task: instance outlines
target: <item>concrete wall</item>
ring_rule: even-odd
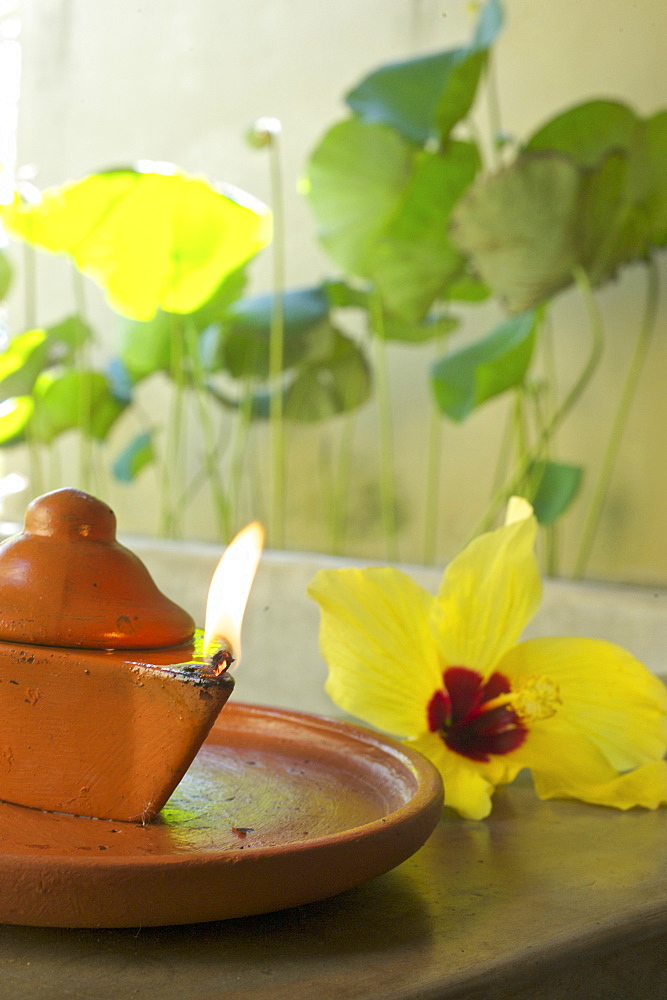
[[[62,182],[93,170],[145,158],[170,160],[191,171],[231,182],[269,200],[267,156],[246,146],[244,132],[259,115],[276,115],[282,122],[287,214],[287,279],[294,286],[316,281],[334,270],[316,245],[311,217],[295,188],[306,158],[319,136],[344,113],[341,94],[378,63],[463,42],[471,32],[469,4],[461,0],[246,0],[22,0],[23,77],[18,140],[18,163],[34,165],[39,186]],[[662,0],[604,0],[506,0],[507,26],[497,50],[496,72],[505,131],[523,136],[566,105],[597,96],[618,97],[646,114],[667,104],[667,77],[664,66],[667,8]],[[651,582],[667,582],[667,473],[664,460],[667,407],[664,379],[667,346],[663,295],[662,312],[590,568],[592,576]],[[503,403],[492,403],[462,427],[444,426],[437,559],[443,562],[465,540],[484,508],[505,408]],[[608,346],[600,377],[558,439],[558,457],[589,466],[598,458],[642,310],[644,278],[635,267],[600,296],[608,331]],[[400,557],[418,562],[422,551],[422,501],[425,455],[422,443],[430,406],[426,378],[431,349],[397,349],[392,359],[397,480],[403,518]],[[322,502],[317,473],[322,444],[337,428],[324,433],[296,429],[291,435],[288,546],[325,549],[328,541],[320,526]],[[356,431],[348,551],[361,556],[383,556],[382,534],[372,485],[376,477],[375,414],[371,406],[360,417]],[[126,531],[154,532],[159,482],[149,472],[130,490],[101,477],[98,490],[111,500]],[[554,315],[561,386],[569,385],[581,363],[587,321],[576,295],[561,296]],[[69,271],[64,267],[39,272],[39,317],[44,323],[60,318],[73,304]],[[192,511],[185,529],[197,539],[214,537],[210,500],[204,496]],[[575,550],[587,492],[562,527],[565,572]],[[499,317],[494,307],[483,307],[467,318],[461,341],[487,330]],[[45,487],[72,481],[72,457],[66,448],[59,465],[45,469]],[[107,338],[112,336],[108,318],[96,289],[87,289],[87,309]],[[152,414],[162,408],[166,389],[159,383],[147,389],[142,401]],[[266,253],[253,270],[254,287],[262,290],[269,282],[270,256]],[[20,287],[13,305],[14,323],[20,327]],[[19,516],[23,500],[7,507],[6,517]],[[486,107],[475,112],[480,130],[486,129]],[[122,426],[115,448],[130,435],[131,427]],[[8,469],[28,464],[18,456],[11,456]],[[263,463],[262,440],[258,441],[257,462]]]

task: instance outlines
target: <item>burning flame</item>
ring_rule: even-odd
[[[226,549],[214,573],[208,593],[205,619],[204,642],[204,656],[212,656],[222,648],[230,651],[238,663],[241,653],[241,627],[244,614],[264,543],[264,530],[259,522],[252,522],[239,532]]]

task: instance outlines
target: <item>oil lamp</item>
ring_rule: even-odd
[[[432,831],[442,810],[442,782],[436,769],[413,749],[347,723],[273,707],[230,704],[218,725],[214,721],[234,688],[228,664],[239,656],[241,620],[264,539],[260,525],[249,525],[225,550],[209,591],[205,632],[195,631],[192,617],[160,593],[140,560],[115,540],[115,516],[105,504],[84,493],[66,488],[38,498],[27,508],[24,531],[0,547],[0,923],[55,927],[131,927],[189,923],[247,916],[319,900],[379,875],[408,858]],[[167,809],[152,822],[184,776]]]
[[[102,819],[148,822],[155,817],[184,775],[235,686],[227,668],[240,647],[240,622],[261,550],[261,528],[253,526],[228,547],[216,575],[215,591],[209,602],[206,640],[196,632],[193,618],[159,591],[142,562],[116,540],[116,519],[111,509],[91,495],[70,488],[51,492],[33,501],[27,509],[23,533],[0,544],[0,799],[23,806]],[[237,563],[238,550],[250,546],[250,569]],[[215,621],[216,604],[223,617]]]

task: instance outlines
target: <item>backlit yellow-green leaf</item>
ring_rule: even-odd
[[[15,444],[21,441],[27,424],[33,412],[34,406],[33,399],[29,396],[21,396],[5,400],[0,405],[0,447]]]
[[[0,211],[8,231],[33,245],[70,255],[79,269],[102,285],[111,304],[120,312],[137,319],[150,319],[158,308],[177,313],[189,313],[207,301],[224,277],[257,253],[270,240],[270,216],[265,206],[236,189],[218,190],[202,178],[192,177],[164,165],[157,169],[126,169],[95,174],[74,183],[45,191],[38,205],[26,205],[17,200]]]

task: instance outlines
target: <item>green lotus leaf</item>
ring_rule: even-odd
[[[459,48],[379,67],[346,95],[346,102],[359,118],[368,123],[380,123],[390,126],[410,142],[422,145],[439,130],[446,136],[453,126],[467,114],[474,100],[484,60],[482,54]]]
[[[448,335],[459,326],[460,320],[452,315],[428,316],[422,322],[412,322],[389,315],[385,315],[383,323],[383,336],[385,340],[390,341],[415,344],[422,343],[444,337]]]
[[[129,405],[132,401],[135,381],[126,367],[121,358],[116,356],[109,359],[105,367],[104,373],[109,385],[110,390],[113,396]]]
[[[463,257],[451,242],[446,228],[450,212],[479,169],[479,156],[475,145],[453,141],[442,154],[415,149],[385,125],[368,125],[354,118],[335,126],[324,138],[310,159],[306,189],[318,226],[319,238],[332,257],[350,275],[374,282],[388,311],[407,319],[418,320],[425,315],[434,299],[463,271]]]
[[[500,0],[487,0],[481,10],[471,44],[471,48],[476,50],[489,48],[494,44],[504,25],[504,12]]]
[[[580,263],[580,249],[575,223],[579,215],[582,181],[581,171],[568,157],[554,153],[523,155],[511,166],[471,187],[453,212],[451,234],[456,245],[470,256],[479,275],[511,312],[523,312],[568,285],[575,269]]]
[[[33,329],[16,336],[10,342],[8,346],[0,355],[0,401],[29,394],[37,378],[47,364],[48,356],[48,341],[46,331],[42,329]]]
[[[613,277],[622,263],[643,257],[647,248],[647,217],[632,195],[632,162],[625,153],[612,153],[606,157],[596,170],[582,176],[579,216],[573,222],[580,249],[579,259],[595,286]]]
[[[246,264],[226,275],[207,300],[188,317],[198,332],[202,331],[213,322],[217,322],[226,317],[229,307],[242,296],[248,282],[247,268]]]
[[[30,396],[18,396],[6,400],[0,403],[0,447],[9,447],[22,442],[25,437],[25,432],[34,411],[34,399]]]
[[[325,135],[310,157],[305,182],[305,190],[317,223],[319,239],[335,261],[347,274],[364,278],[370,277],[376,246],[395,213],[411,175],[414,150],[393,130],[382,124],[366,124],[353,117],[336,125]]]
[[[174,337],[181,336],[181,318],[174,314],[158,310],[151,319],[144,321],[125,319],[120,322],[118,331],[119,337],[119,356],[124,367],[133,382],[137,382],[159,371],[170,372],[172,365],[172,343]]]
[[[210,382],[207,386],[208,393],[219,403],[228,410],[235,411],[243,408],[246,418],[252,421],[266,421],[270,419],[272,408],[272,394],[266,387],[251,391],[241,397],[238,393],[231,391],[227,388]],[[284,407],[285,392],[284,388],[280,390],[283,400]]]
[[[367,311],[369,305],[369,296],[371,292],[371,287],[365,283],[354,285],[345,280],[336,280],[330,279],[323,283],[322,288],[326,295],[330,308],[359,308]]]
[[[156,456],[153,444],[153,431],[146,431],[137,435],[116,458],[112,465],[112,471],[115,478],[121,482],[128,483],[134,481],[144,468],[155,461]]]
[[[77,315],[67,317],[61,321],[46,328],[46,332],[50,349],[50,360],[54,363],[58,361],[65,362],[71,361],[79,348],[93,340],[94,336],[92,328]]]
[[[435,299],[446,295],[447,285],[461,274],[464,262],[460,252],[451,241],[447,223],[453,208],[472,181],[480,166],[478,151],[474,145],[463,142],[451,142],[443,154],[420,151],[415,154],[412,173],[394,213],[375,248],[371,275],[387,309],[399,316],[415,320],[424,317]]]
[[[432,386],[436,402],[441,412],[454,421],[461,422],[481,404],[513,387],[521,385],[531,360],[535,339],[537,313],[530,311],[523,314],[511,317],[499,325],[486,337],[469,346],[444,356],[431,367]]]
[[[36,381],[33,394],[35,407],[31,422],[31,433],[34,440],[49,444],[58,436],[68,430],[77,429],[97,440],[104,440],[108,432],[128,404],[115,396],[106,377],[98,372],[84,370],[67,372],[60,375],[44,372]]]
[[[13,337],[5,350],[0,353],[0,400],[29,394],[40,374],[51,367],[70,363],[78,348],[92,337],[92,329],[76,317],[70,317],[45,329],[31,329]]]
[[[285,395],[285,416],[292,420],[302,422],[315,422],[357,409],[369,399],[371,391],[371,374],[365,355],[355,343],[337,330],[333,330],[333,340],[329,354],[317,363],[302,365]]]
[[[226,323],[222,324],[219,349],[220,363],[235,378],[255,377],[262,379],[268,377],[273,304],[273,295],[255,296],[240,300],[229,310]],[[286,291],[282,296],[283,318],[283,369],[289,369],[307,359],[313,360],[330,350],[331,329],[328,321],[329,299],[321,286]]]
[[[619,102],[596,100],[577,105],[563,112],[543,125],[526,143],[525,148],[534,151],[557,151],[565,154],[581,167],[595,167],[606,155],[615,150],[628,150],[634,142],[639,120],[631,108]]]
[[[45,191],[39,204],[24,204],[18,198],[0,213],[9,232],[33,245],[71,256],[79,269],[102,285],[112,306],[124,315],[143,320],[150,319],[158,308],[175,313],[188,313],[205,304],[224,279],[266,245],[270,237],[270,218],[265,206],[235,189],[217,189],[203,179],[189,176],[167,165],[148,165],[139,169],[121,169],[90,175],[83,180]]]
[[[644,156],[643,165],[646,189],[643,199],[643,205],[647,220],[648,238],[651,243],[657,246],[665,246],[667,242],[667,109],[649,118],[645,123],[643,136],[644,142]]]
[[[577,496],[583,480],[583,468],[574,465],[547,461],[538,461],[531,464],[527,492],[532,498],[532,503],[538,522],[543,525],[553,524],[568,508]]]
[[[526,149],[561,152],[582,169],[582,216],[578,228],[585,247],[581,259],[595,284],[614,275],[619,264],[644,257],[653,246],[663,246],[667,241],[667,112],[663,111],[647,119],[640,119],[632,109],[621,103],[608,101],[592,101],[571,108],[544,125],[527,143]]]
[[[467,115],[474,101],[487,50],[491,46],[502,28],[502,10],[498,0],[490,0],[484,5],[472,42],[467,46],[384,65],[373,71],[346,95],[346,102],[353,112],[366,123],[381,123],[389,126],[410,142],[422,145],[438,133],[444,140],[455,124]]]
[[[307,288],[295,289],[284,292],[282,296],[282,311],[285,328],[296,333],[306,330],[323,319],[328,314],[329,302],[328,298],[321,285]],[[262,294],[238,300],[227,312],[228,322],[236,329],[243,331],[269,333],[273,319],[274,307],[274,298],[272,294]]]
[[[449,302],[479,302],[488,299],[491,294],[490,289],[477,276],[465,271],[448,283],[443,298]]]
[[[617,149],[604,155],[595,168],[579,166],[571,156],[555,151],[526,152],[502,171],[471,186],[452,213],[451,236],[460,250],[469,255],[475,270],[510,312],[522,312],[539,304],[572,283],[577,269],[583,267],[596,287],[614,277],[622,264],[647,257],[652,247],[667,241],[667,117],[650,121],[636,132],[637,143],[628,150]]]

